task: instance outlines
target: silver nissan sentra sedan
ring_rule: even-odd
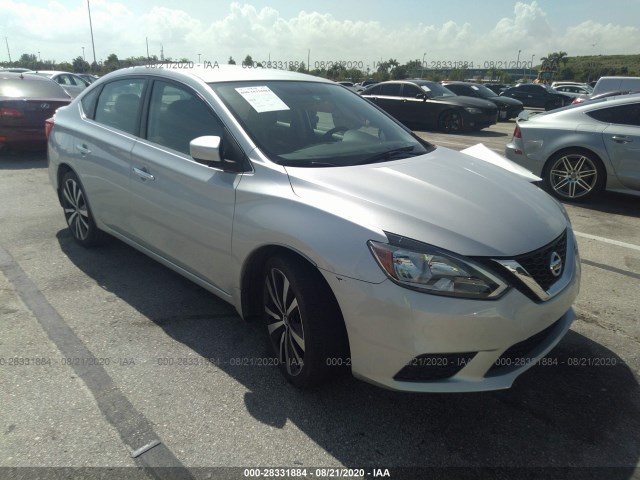
[[[119,70],[99,79],[49,121],[49,173],[74,240],[88,248],[115,236],[233,304],[242,318],[263,321],[275,359],[288,381],[299,387],[316,385],[338,372],[351,371],[356,377],[390,389],[419,392],[457,392],[509,388],[518,375],[542,360],[567,332],[574,317],[572,305],[579,291],[580,267],[575,239],[567,214],[559,203],[522,177],[476,158],[427,143],[361,96],[334,82],[294,72],[236,67],[175,69],[163,64]]]

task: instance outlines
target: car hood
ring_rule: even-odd
[[[439,102],[446,103],[463,107],[472,107],[481,108],[496,109],[496,105],[488,100],[477,98],[465,96],[452,96],[450,97],[435,97],[432,99]]]
[[[561,234],[569,224],[561,206],[547,194],[534,185],[508,171],[461,153],[444,148],[438,148],[432,152],[421,156],[390,162],[348,167],[306,168],[286,167],[294,193],[308,203],[376,231],[385,231],[417,240],[468,256],[512,256],[532,251],[550,242]]]
[[[497,105],[505,106],[509,106],[522,107],[523,103],[519,100],[510,97],[496,96],[497,97],[493,97],[486,99],[490,101],[491,101]]]

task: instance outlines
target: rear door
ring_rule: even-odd
[[[145,79],[141,77],[131,77],[110,82],[84,96],[81,102],[80,126],[74,128],[73,137],[66,147],[70,149],[70,153],[82,166],[78,170],[81,181],[86,189],[93,213],[98,221],[116,232],[123,233],[125,220],[129,212],[129,199],[128,188],[131,157],[131,151],[137,140],[142,96],[145,86]]]
[[[128,233],[133,240],[171,263],[217,287],[225,294],[224,279],[229,271],[232,225],[235,202],[235,190],[242,175],[208,167],[193,160],[189,153],[189,142],[198,136],[211,135],[223,137],[223,145],[234,141],[229,137],[220,121],[207,104],[190,88],[181,84],[157,79],[153,81],[149,99],[146,128],[143,137],[133,148],[130,174],[131,212],[127,225]]]
[[[640,102],[603,109],[591,113],[596,119],[610,123],[603,132],[603,139],[615,173],[620,182],[630,189],[640,190]]]

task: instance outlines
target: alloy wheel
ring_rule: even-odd
[[[90,221],[88,208],[83,191],[78,182],[73,178],[67,178],[64,183],[63,194],[64,212],[67,223],[72,233],[76,239],[83,241],[88,238],[90,231]]]
[[[578,153],[573,153],[559,157],[552,165],[549,171],[548,178],[550,186],[557,195],[564,198],[573,199],[578,199],[589,195],[596,187],[598,180],[598,170],[596,165],[593,160],[586,155]]]
[[[285,369],[288,375],[294,377],[300,374],[304,366],[304,360],[306,347],[304,327],[298,300],[286,275],[281,270],[274,267],[270,269],[265,279],[265,309],[268,331],[271,341],[277,353],[279,362]]]

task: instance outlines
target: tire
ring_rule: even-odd
[[[100,244],[105,240],[106,234],[97,228],[87,199],[86,193],[78,177],[72,170],[64,174],[61,184],[61,201],[65,217],[70,233],[76,242],[85,247],[92,247]]]
[[[543,179],[545,188],[553,195],[561,200],[578,201],[585,201],[591,199],[603,190],[605,182],[605,171],[601,161],[595,154],[589,151],[580,149],[570,149],[558,153],[548,160]]]
[[[449,133],[457,133],[463,130],[463,120],[461,114],[454,110],[447,110],[440,115],[438,121],[438,126],[439,130]]]
[[[280,254],[269,259],[266,263],[263,275],[263,316],[267,329],[271,349],[283,374],[290,383],[301,388],[318,386],[328,379],[331,374],[343,371],[348,362],[348,350],[346,332],[343,319],[336,301],[321,275],[315,268],[292,255]]]

